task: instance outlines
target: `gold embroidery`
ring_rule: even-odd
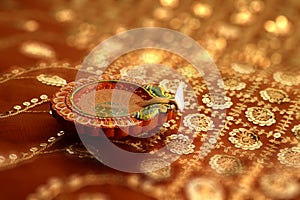
[[[5,113],[0,113],[0,119],[3,118],[11,117],[17,115],[21,113],[30,112],[35,112],[33,111],[28,111],[31,109],[37,106],[50,101],[50,100],[47,95],[41,95],[39,99],[38,98],[34,98],[30,100],[30,102],[27,101],[23,102],[23,106],[26,106],[24,107],[20,106],[22,105],[17,105],[13,106],[13,109],[15,110],[10,110]],[[34,111],[37,112],[46,112],[44,111]],[[45,111],[48,112],[50,111]]]
[[[120,74],[123,76],[128,76],[134,78],[145,79],[147,78],[146,73],[146,71],[144,67],[142,66],[138,66],[138,65],[136,66],[131,66],[123,68],[120,70]]]
[[[212,169],[216,170],[217,173],[225,175],[232,175],[240,173],[242,170],[242,165],[239,159],[233,156],[222,154],[217,154],[210,158],[210,160],[209,163]]]
[[[90,174],[81,175],[75,174],[71,175],[66,178],[61,178],[53,177],[47,181],[47,183],[39,186],[34,193],[28,195],[26,199],[31,200],[54,199],[60,196],[66,196],[71,193],[76,192],[77,194],[85,196],[86,193],[81,190],[82,188],[86,188],[105,185],[118,186],[124,187],[134,191],[135,192],[141,192],[146,195],[155,199],[160,199],[164,196],[166,196],[166,193],[163,187],[153,184],[153,182],[140,180],[142,179],[135,174],[126,176],[124,175],[114,173],[94,174],[88,173]],[[88,193],[90,197],[95,195],[102,198],[106,198],[111,199],[109,194],[100,195],[99,191],[95,191],[95,192]]]
[[[191,140],[188,136],[181,134],[175,134],[168,136],[166,141],[167,145],[167,148],[173,153],[179,154],[180,155],[185,154],[189,154],[194,152],[195,145],[193,145]]]
[[[290,86],[297,85],[299,85],[300,83],[300,75],[290,73],[286,72],[275,72],[273,76],[274,80],[282,84]]]
[[[256,107],[251,107],[247,109],[246,114],[247,119],[255,124],[257,124],[261,126],[270,126],[276,122],[274,113],[270,111],[270,110],[266,108]]]
[[[225,97],[222,95],[214,93],[215,94],[204,94],[202,98],[202,102],[206,104],[208,107],[212,107],[214,109],[221,109],[230,108],[233,104],[230,97]]]
[[[186,65],[182,67],[177,70],[181,73],[182,73],[183,76],[187,78],[193,78],[191,79],[199,78],[199,76],[204,76],[204,72],[200,72],[202,73],[200,75],[197,69],[196,69],[191,65]]]
[[[290,99],[287,93],[286,94],[283,90],[272,88],[267,88],[267,89],[260,91],[260,94],[263,99],[268,101],[272,103],[276,103],[280,104],[284,102],[289,102],[290,100]]]
[[[162,80],[159,84],[159,86],[163,87],[166,91],[171,93],[175,94],[178,87],[181,81],[179,80],[169,80],[166,79]],[[187,87],[187,86],[183,81],[183,88],[186,89]]]
[[[242,82],[239,78],[233,77],[227,77],[223,79],[224,86],[225,90],[241,90],[245,88],[246,87],[246,83]],[[223,85],[221,80],[219,80],[218,83],[218,85],[222,88]]]
[[[210,119],[210,118],[203,114],[198,114],[198,113],[196,114],[190,114],[184,117],[184,121],[183,122],[185,126],[192,130],[201,131],[208,131],[213,125],[211,120]]]
[[[253,132],[244,128],[238,128],[240,129],[235,129],[229,133],[230,137],[228,138],[230,142],[234,144],[236,148],[240,148],[244,150],[253,150],[258,149],[262,146],[262,142],[260,141],[258,136]]]
[[[47,85],[55,86],[62,87],[60,86],[65,86],[67,83],[68,82],[64,79],[56,75],[43,74],[39,74],[41,75],[36,76],[36,79],[40,82]]]
[[[29,160],[35,156],[47,153],[46,150],[48,149],[54,144],[61,139],[61,137],[66,133],[63,131],[59,131],[54,138],[54,136],[53,136],[48,139],[46,143],[41,143],[40,142],[39,147],[31,147],[28,152],[12,153],[7,156],[1,155],[0,156],[0,170],[3,170],[11,168],[25,161]]]
[[[297,125],[296,125],[292,128],[292,132],[295,137],[299,142],[300,138],[300,124]]]
[[[277,156],[278,156],[278,160],[279,160],[281,164],[292,167],[299,168],[300,168],[300,147],[291,147],[293,148],[289,148],[281,149]]]

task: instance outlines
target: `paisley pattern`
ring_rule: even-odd
[[[56,75],[42,74],[39,75],[35,78],[42,83],[48,85],[62,87],[60,86],[65,86],[67,84],[66,80]]]

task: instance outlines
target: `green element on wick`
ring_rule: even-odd
[[[168,93],[162,88],[157,86],[151,85],[147,85],[145,88],[150,94],[157,97],[161,97],[171,99],[175,98],[172,96],[174,95],[172,95]]]
[[[138,111],[131,113],[129,113],[129,109],[118,103],[110,102],[102,102],[104,103],[97,104],[95,107],[95,111],[97,116],[101,118],[114,117],[120,117],[132,115],[131,116],[137,119],[143,120],[147,120],[151,119],[155,117],[160,113],[167,113],[168,109],[170,109],[171,108],[169,104],[159,103],[150,105],[143,107]],[[153,97],[159,97],[167,99],[172,99],[175,97],[174,96],[168,93],[162,88],[158,86],[150,85],[148,85],[143,88]]]
[[[159,114],[160,113],[167,113],[168,109],[170,105],[166,104],[154,104],[143,108],[139,111],[134,113],[133,116],[134,117],[138,119],[144,120],[148,120],[153,118]]]

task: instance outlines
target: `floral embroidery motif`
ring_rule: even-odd
[[[240,173],[242,170],[242,165],[239,159],[233,156],[222,154],[217,154],[210,158],[210,160],[209,163],[212,169],[216,170],[217,173],[225,175],[232,175]]]
[[[291,73],[283,72],[278,72],[274,73],[273,77],[275,81],[289,86],[296,85],[300,84],[300,75],[297,76],[297,75]]]
[[[260,94],[263,99],[268,101],[272,103],[276,103],[280,104],[284,102],[289,102],[290,100],[290,99],[287,93],[282,90],[277,89],[273,88],[267,88],[267,89],[260,91]]]
[[[194,152],[195,145],[193,145],[191,140],[190,140],[188,136],[181,134],[174,134],[167,137],[167,148],[173,153],[179,154],[180,155],[185,154],[189,154]]]
[[[169,163],[162,159],[147,159],[149,160],[144,160],[141,164],[140,169],[149,177],[153,179],[158,181],[167,179],[168,178],[171,176],[171,170],[170,163]]]
[[[183,121],[184,125],[185,126],[192,130],[201,131],[207,131],[213,126],[212,122],[209,117],[205,116],[207,115],[196,113],[198,114],[190,114],[186,116],[185,116]]]
[[[260,180],[260,186],[263,192],[269,197],[273,199],[294,199],[300,192],[300,184],[298,183],[296,178],[288,174],[276,173],[271,174],[263,175]]]
[[[253,150],[258,149],[262,146],[262,142],[260,141],[258,136],[253,132],[244,128],[238,128],[240,129],[235,129],[229,133],[230,137],[228,138],[231,143],[237,148],[240,148],[244,150]]]
[[[160,87],[162,87],[168,92],[175,94],[180,83],[181,81],[182,83],[182,81],[177,79],[175,80],[169,80],[166,79],[162,80],[159,84]],[[187,85],[183,82],[183,87],[184,89],[187,88]]]
[[[282,149],[281,148],[280,153],[277,154],[279,160],[281,164],[291,167],[300,168],[300,147],[291,147],[293,148],[288,148]]]
[[[270,126],[276,122],[274,113],[269,110],[269,109],[258,107],[249,107],[246,112],[245,111],[247,119],[250,121],[261,126]]]
[[[292,130],[293,135],[294,135],[297,140],[300,140],[300,124],[299,124],[295,126],[294,126]]]
[[[146,71],[144,67],[140,66],[136,65],[138,66],[131,66],[123,68],[120,70],[120,74],[123,76],[126,76],[134,78],[145,79],[146,77]]]
[[[214,109],[221,109],[230,108],[233,104],[230,97],[224,97],[223,95],[217,94],[205,94],[204,96],[203,94],[202,102],[206,104],[208,107],[212,107]]]
[[[218,80],[218,83],[219,87],[223,88],[224,86],[225,90],[240,90],[245,88],[246,87],[246,83],[242,82],[239,78],[235,77],[226,77],[223,79],[223,83],[221,80]]]
[[[234,63],[230,66],[235,70],[235,71],[243,74],[249,74],[255,72],[255,68],[251,65],[246,64]]]
[[[189,200],[209,199],[218,200],[223,200],[224,198],[224,192],[220,184],[215,180],[210,177],[208,178],[195,178],[188,182],[186,189],[186,193]]]
[[[182,73],[183,76],[189,78],[198,78],[199,76],[203,76],[204,74],[203,70],[202,72],[201,70],[200,75],[199,72],[196,68],[191,65],[185,65],[187,66],[183,66],[178,69],[179,72]]]

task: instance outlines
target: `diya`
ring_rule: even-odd
[[[174,94],[167,93],[163,88],[153,84],[145,84],[140,80],[118,76],[113,76],[105,75],[100,77],[90,77],[81,79],[75,82],[72,82],[61,88],[53,97],[51,101],[51,105],[52,115],[62,123],[64,127],[74,129],[76,125],[77,133],[93,136],[103,136],[104,134],[109,138],[114,138],[119,139],[129,135],[134,136],[138,136],[143,133],[153,130],[171,119],[175,119],[178,113],[178,106],[174,98]]]

